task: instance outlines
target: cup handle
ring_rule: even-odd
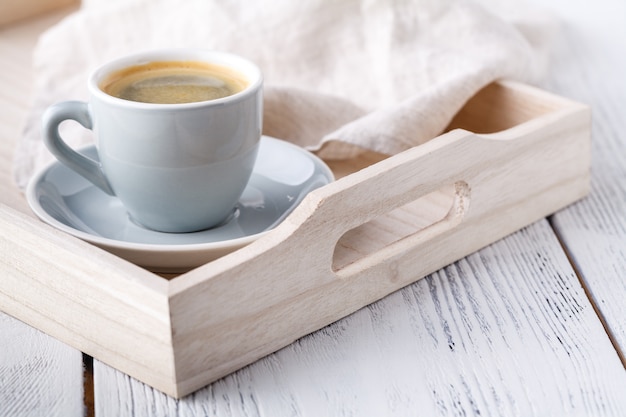
[[[103,172],[101,163],[87,157],[71,149],[61,137],[59,133],[59,125],[66,120],[73,120],[79,123],[84,127],[91,130],[93,126],[92,120],[87,103],[78,101],[66,101],[51,106],[44,112],[43,119],[43,136],[44,142],[52,154],[62,163],[91,182],[107,194],[111,195],[115,195],[110,185]]]

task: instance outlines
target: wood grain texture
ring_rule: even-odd
[[[626,398],[623,394],[626,374],[576,276],[546,221],[541,221],[421,280],[248,366],[183,399],[175,400],[99,362],[95,362],[96,415],[151,416],[434,416],[535,416],[558,415],[581,416],[620,416],[626,407]]]
[[[5,314],[0,311],[0,416],[54,416],[61,417],[80,416],[84,415],[83,396],[82,361],[80,352]]]
[[[84,415],[83,398],[83,374],[81,353],[12,317],[0,312],[0,416],[52,416],[65,417]],[[27,212],[26,201],[13,184],[11,173],[14,145],[21,132],[21,126],[30,104],[32,76],[30,61],[32,49],[40,32],[61,18],[67,10],[16,26],[0,28],[0,144],[0,202],[21,211]],[[0,287],[7,286],[4,273],[0,277]]]
[[[177,395],[184,395],[358,309],[559,209],[584,195],[588,189],[589,142],[587,108],[515,83],[510,83],[503,89],[517,91],[517,100],[498,100],[503,93],[499,88],[486,91],[484,109],[507,107],[513,112],[518,101],[531,108],[534,99],[541,103],[538,114],[526,121],[496,134],[479,136],[463,130],[454,130],[418,147],[394,156],[315,191],[271,234],[243,249],[170,281],[170,309],[176,365]],[[412,218],[420,218],[421,209],[407,213],[404,223],[387,213],[451,184],[455,187],[455,202],[445,207],[442,220],[406,237],[406,229]],[[380,229],[396,236],[387,246],[353,256],[360,246],[345,241],[346,233],[355,228],[370,229],[369,236],[381,236]],[[333,262],[332,257],[347,256],[352,260]],[[351,238],[359,238],[369,233],[351,234]],[[332,270],[333,263],[342,267]]]
[[[554,216],[551,221],[567,249],[608,329],[619,349],[626,365],[626,138],[626,83],[623,78],[626,71],[626,57],[624,50],[626,39],[626,2],[603,0],[592,4],[559,0],[545,1],[562,19],[562,33],[555,48],[553,76],[545,83],[547,88],[591,105],[593,110],[592,189],[589,197]]]

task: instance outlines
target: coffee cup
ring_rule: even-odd
[[[250,178],[259,146],[262,128],[262,74],[256,65],[244,58],[228,53],[205,50],[172,49],[145,52],[114,60],[95,70],[88,79],[89,102],[69,101],[58,103],[48,108],[43,117],[43,135],[45,144],[58,160],[108,194],[116,196],[136,223],[153,230],[178,233],[202,230],[216,226],[230,217]],[[66,120],[74,120],[93,131],[99,160],[91,159],[70,148],[59,135],[59,125]]]

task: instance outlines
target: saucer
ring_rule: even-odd
[[[309,192],[333,181],[334,177],[328,166],[319,158],[296,145],[263,135],[254,169],[248,185],[229,219],[218,227],[191,233],[164,233],[147,229],[133,222],[118,199],[106,194],[85,179],[57,161],[40,171],[31,179],[26,192],[26,197],[31,208],[40,219],[54,227],[100,247],[134,263],[156,272],[182,272],[201,265],[247,245],[265,234],[289,215]],[[97,160],[96,148],[92,144],[78,151]]]

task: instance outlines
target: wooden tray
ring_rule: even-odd
[[[179,276],[163,278],[7,207],[0,207],[0,267],[3,273],[0,289],[0,309],[173,397],[183,396],[363,307],[587,195],[590,187],[590,112],[587,107],[522,84],[505,81],[488,86],[468,102],[452,122],[448,131],[427,143],[391,157],[369,153],[356,160],[330,165],[340,180],[314,191],[279,227],[255,243]]]

